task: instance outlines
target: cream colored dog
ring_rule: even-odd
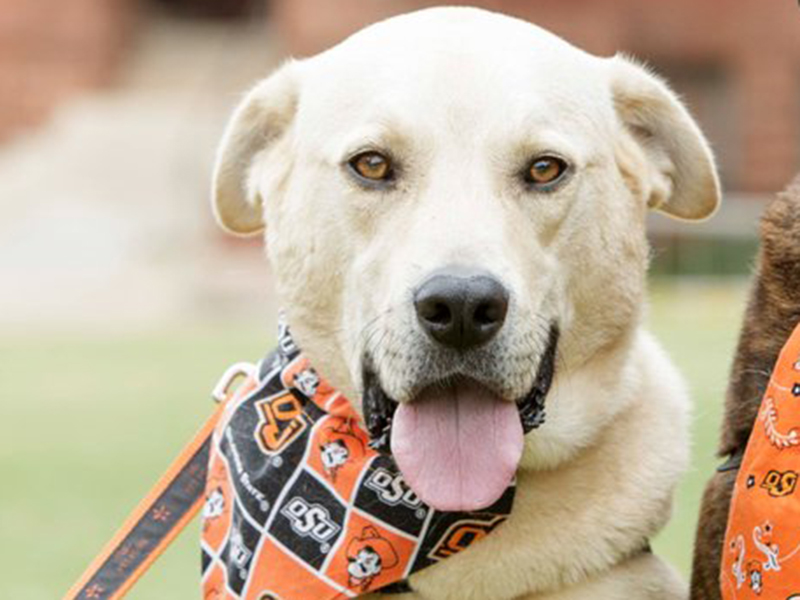
[[[671,569],[647,550],[647,542],[668,520],[673,490],[687,463],[687,396],[678,374],[660,347],[640,326],[648,253],[644,222],[648,208],[690,221],[710,216],[719,203],[719,186],[711,153],[695,122],[662,81],[624,57],[597,58],[526,22],[475,9],[436,8],[397,17],[368,28],[321,55],[286,64],[249,93],[234,114],[221,146],[215,177],[215,211],[224,228],[239,234],[265,233],[279,294],[295,337],[315,366],[354,401],[373,386],[417,419],[418,427],[391,434],[404,475],[425,500],[445,508],[479,508],[496,495],[492,485],[480,490],[450,467],[469,456],[497,458],[499,472],[516,469],[518,490],[511,518],[479,544],[411,577],[409,600],[604,599],[685,598],[685,586]],[[555,378],[546,399],[546,422],[526,435],[516,456],[511,425],[487,429],[511,449],[497,450],[491,436],[460,431],[441,435],[469,436],[470,447],[427,474],[419,471],[415,444],[434,450],[441,441],[427,439],[426,407],[465,405],[462,427],[491,408],[501,414],[530,393],[545,354],[558,338]],[[441,421],[447,410],[431,409]]]

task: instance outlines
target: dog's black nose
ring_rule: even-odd
[[[433,274],[419,286],[414,295],[414,301],[417,317],[423,329],[436,341],[451,348],[462,350],[485,343],[495,335],[503,325],[508,309],[509,296],[505,287],[496,279],[485,272],[460,268],[447,268]]]

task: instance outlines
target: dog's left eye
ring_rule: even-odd
[[[567,171],[568,165],[563,159],[553,156],[546,155],[537,157],[530,163],[524,174],[524,179],[531,187],[542,189],[547,189],[559,181]]]
[[[356,155],[348,161],[348,165],[359,177],[373,182],[389,181],[393,175],[393,170],[391,162],[387,156],[375,151],[367,151]]]

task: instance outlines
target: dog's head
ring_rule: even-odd
[[[661,80],[625,57],[598,58],[529,23],[476,9],[436,8],[397,17],[363,30],[327,52],[306,60],[289,62],[248,94],[234,114],[222,143],[214,180],[214,207],[222,226],[240,235],[264,231],[278,290],[295,336],[315,365],[350,397],[378,398],[376,410],[391,413],[400,405],[404,434],[391,433],[404,474],[416,469],[402,456],[458,417],[460,431],[428,449],[428,454],[463,446],[461,436],[487,439],[475,453],[513,463],[520,435],[506,407],[515,405],[536,424],[535,406],[547,392],[554,368],[574,373],[593,360],[623,346],[638,322],[648,255],[643,221],[649,208],[689,221],[708,217],[718,205],[719,187],[710,150],[690,115]],[[548,461],[557,462],[615,408],[613,399],[593,404],[587,396],[560,421],[554,410],[546,427]],[[492,437],[512,440],[502,450],[486,452]]]

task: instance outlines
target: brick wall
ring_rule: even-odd
[[[794,0],[672,0],[663,3],[632,0],[486,0],[468,3],[516,15],[543,25],[592,52],[607,55],[621,49],[645,58],[669,76],[699,119],[717,151],[726,187],[744,191],[770,191],[782,186],[800,166],[800,9]],[[60,101],[81,89],[109,83],[130,39],[135,20],[147,4],[142,0],[0,0],[0,141],[29,126],[42,122]],[[273,31],[279,32],[291,54],[309,56],[370,22],[405,11],[442,3],[425,0],[270,0]],[[265,0],[248,0],[249,5]]]
[[[57,104],[78,90],[108,83],[112,77],[130,36],[134,19],[134,0],[0,0],[0,140],[7,139],[22,129],[42,122]]]
[[[621,49],[646,59],[672,77],[675,87],[685,96],[717,150],[727,188],[756,192],[780,189],[800,167],[800,9],[794,0],[672,0],[663,3],[634,0],[487,0],[468,3],[524,17],[550,29],[594,53],[609,54]],[[301,56],[316,53],[364,25],[381,18],[409,10],[443,3],[420,0],[272,0],[272,16],[291,53]],[[713,80],[703,80],[702,73],[708,73]]]

